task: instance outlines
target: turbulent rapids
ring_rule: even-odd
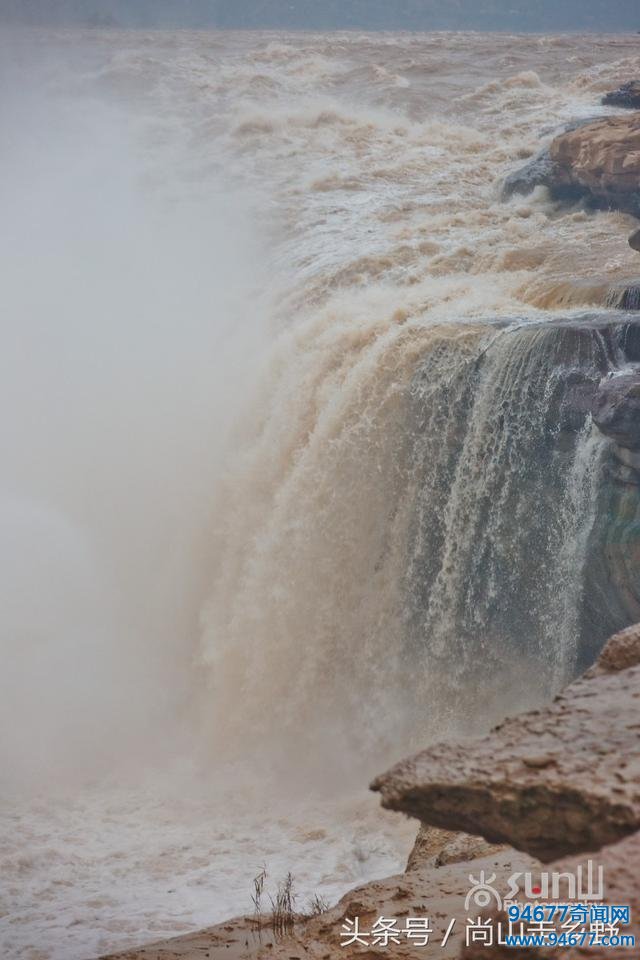
[[[593,604],[612,545],[605,517],[612,497],[610,456],[589,412],[598,383],[640,358],[637,327],[630,313],[638,293],[614,294],[634,272],[625,214],[555,207],[544,190],[502,201],[499,183],[564,122],[593,114],[595,96],[638,70],[637,43],[623,37],[490,37],[478,35],[257,35],[96,31],[10,32],[3,39],[3,127],[17,131],[2,170],[2,198],[13,228],[1,251],[11,270],[3,294],[9,332],[2,425],[10,461],[2,510],[6,670],[2,684],[0,758],[10,777],[2,811],[7,894],[2,919],[3,957],[79,960],[110,948],[201,926],[250,908],[251,880],[264,863],[276,881],[291,868],[301,897],[337,895],[362,879],[394,872],[405,859],[412,829],[384,816],[362,792],[368,776],[416,745],[482,728],[518,707],[544,702],[593,657],[600,643],[628,615],[618,596],[601,597],[606,623],[594,620]]]

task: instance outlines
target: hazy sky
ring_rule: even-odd
[[[531,31],[571,30],[616,31],[640,31],[640,0],[0,0],[0,20],[42,22],[116,23],[125,26],[219,26],[223,27],[321,29],[351,28],[364,29],[473,29]]]

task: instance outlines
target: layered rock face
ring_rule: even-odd
[[[595,207],[619,209],[640,217],[640,115],[609,117],[590,121],[566,130],[554,139],[549,148],[523,168],[508,177],[503,188],[504,196],[529,193],[538,185],[545,185],[556,200],[574,200],[584,198]]]

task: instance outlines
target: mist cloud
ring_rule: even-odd
[[[0,166],[0,193],[4,230],[0,240],[2,337],[0,412],[3,470],[0,486],[0,657],[0,764],[7,779],[101,769],[136,752],[136,743],[152,758],[150,740],[167,747],[167,730],[180,728],[178,717],[188,709],[189,679],[202,597],[208,588],[206,563],[209,511],[229,427],[252,381],[252,359],[260,353],[260,322],[245,305],[258,271],[259,255],[238,198],[208,182],[208,193],[194,197],[174,189],[175,172],[160,150],[144,155],[142,119],[115,103],[45,95],[39,71],[47,68],[33,58],[12,72],[5,69],[0,127],[5,148]]]

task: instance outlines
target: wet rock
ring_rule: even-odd
[[[610,377],[601,383],[593,399],[592,412],[594,421],[602,433],[609,437],[622,447],[634,450],[640,450],[640,370],[629,373]]]
[[[529,712],[504,722],[484,738],[436,745],[399,764],[374,781],[371,788],[381,793],[383,806],[409,814],[430,825],[484,836],[491,843],[505,842],[546,862],[569,854],[599,849],[640,829],[640,664],[617,672],[603,670],[575,682],[546,709]],[[636,647],[636,634],[622,641],[617,639],[610,649]],[[604,664],[616,662],[616,656],[610,652]],[[624,656],[632,660],[638,655],[627,651]]]
[[[551,159],[548,149],[539,154],[523,167],[506,177],[503,183],[501,193],[502,198],[506,200],[515,195],[529,195],[538,185],[546,186],[553,182],[555,173],[555,162]]]
[[[622,84],[619,88],[604,95],[601,101],[603,105],[628,108],[640,108],[640,80],[632,80]]]

